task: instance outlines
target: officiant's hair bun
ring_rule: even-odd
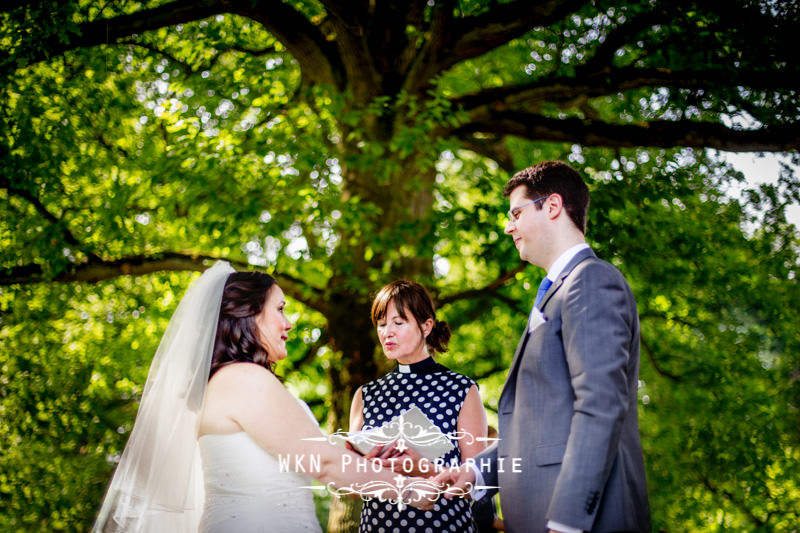
[[[428,345],[433,351],[440,352],[445,352],[451,336],[451,332],[448,324],[444,321],[435,321],[433,329],[427,338]]]
[[[387,310],[389,303],[393,301],[398,313],[404,320],[409,320],[408,313],[410,313],[421,329],[421,325],[429,319],[434,320],[434,327],[425,339],[431,351],[436,352],[445,352],[451,335],[450,329],[446,322],[437,320],[433,301],[426,289],[419,283],[407,280],[397,280],[380,289],[374,299],[371,310],[371,317],[373,326],[386,317]]]

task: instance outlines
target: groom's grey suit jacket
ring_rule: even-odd
[[[640,337],[637,311],[632,293],[622,274],[612,265],[597,258],[590,249],[584,249],[571,260],[545,295],[539,306],[546,320],[529,333],[527,327],[515,354],[499,403],[499,442],[477,457],[478,465],[491,463],[491,470],[482,469],[486,485],[499,485],[502,510],[507,530],[512,533],[543,532],[549,519],[587,531],[650,531],[650,517],[637,416],[637,393]]]

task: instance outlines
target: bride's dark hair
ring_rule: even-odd
[[[268,358],[267,348],[259,338],[255,318],[263,309],[270,290],[276,283],[275,279],[266,274],[258,272],[234,272],[228,277],[223,293],[212,358],[209,379],[222,367],[233,362],[250,362],[261,365],[272,371]]]

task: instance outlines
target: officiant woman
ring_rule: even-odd
[[[437,459],[440,464],[459,464],[476,455],[485,448],[485,441],[477,439],[486,436],[487,427],[486,416],[475,381],[453,371],[434,361],[433,354],[446,351],[451,332],[445,322],[437,320],[432,299],[423,286],[413,281],[397,280],[382,288],[373,301],[370,315],[386,358],[397,361],[397,367],[381,378],[363,385],[356,392],[351,405],[350,432],[367,427],[379,427],[413,406],[419,408],[442,433],[460,436],[453,439],[454,448]],[[407,531],[474,532],[469,501],[462,498],[446,499],[441,497],[432,510],[424,511],[408,508],[400,510],[389,502],[365,501],[361,515],[360,532]],[[435,472],[435,464],[417,454],[413,448],[406,448],[396,443],[377,456],[407,475],[432,476]],[[377,454],[377,446],[367,457]]]

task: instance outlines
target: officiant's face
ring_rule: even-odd
[[[377,322],[377,333],[385,355],[390,359],[394,359],[403,364],[411,364],[422,360],[428,357],[425,339],[432,326],[432,320],[428,320],[423,325],[418,324],[410,312],[406,311],[406,318],[400,316],[393,299],[387,306],[385,316]]]
[[[276,362],[287,357],[286,343],[288,331],[293,327],[285,314],[285,300],[284,295],[277,283],[269,289],[264,307],[256,317],[256,321],[261,339],[267,349],[270,362]]]

